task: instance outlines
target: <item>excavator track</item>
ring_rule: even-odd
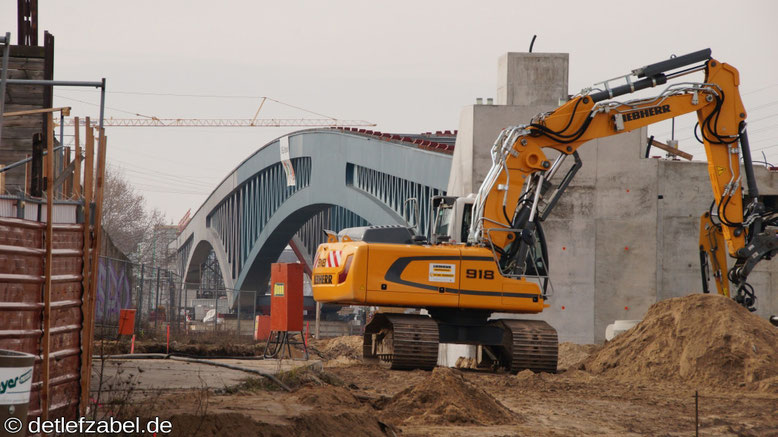
[[[416,369],[431,370],[436,366],[438,359],[438,350],[439,336],[437,322],[429,317],[418,315],[377,313],[365,328],[363,347],[363,355],[366,361],[380,360],[391,364],[391,369],[404,370]]]
[[[514,374],[526,369],[536,372],[556,373],[558,354],[558,338],[556,330],[544,321],[534,320],[524,320],[502,319],[495,322],[502,325],[505,332],[503,346],[502,346],[506,359],[504,364],[508,371]]]

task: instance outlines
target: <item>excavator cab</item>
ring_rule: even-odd
[[[471,222],[474,198],[472,195],[467,197],[447,196],[433,196],[431,200],[432,212],[430,215],[432,222],[430,227],[431,231],[430,240],[431,244],[449,243],[454,244],[468,241],[467,240]]]

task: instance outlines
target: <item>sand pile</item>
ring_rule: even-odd
[[[342,336],[324,340],[321,344],[317,346],[324,358],[329,359],[345,358],[352,359],[361,359],[362,355],[363,339],[361,336]]]
[[[590,344],[578,344],[567,342],[559,343],[558,356],[558,362],[557,367],[559,373],[570,369],[576,369],[593,353],[600,347],[598,345]]]
[[[314,406],[317,407],[326,406],[330,407],[335,406],[345,406],[357,408],[362,406],[362,403],[353,395],[351,391],[345,388],[332,386],[327,386],[323,387],[304,387],[295,392],[295,396],[301,404]]]
[[[775,385],[771,383],[778,375],[778,330],[768,322],[751,313],[728,298],[716,295],[695,294],[689,296],[661,301],[652,306],[641,323],[608,343],[600,350],[591,355],[582,365],[588,371],[631,381],[642,380],[660,381],[669,380],[684,382],[691,385],[718,388],[744,387],[773,392]]]
[[[406,389],[387,400],[383,407],[386,419],[394,422],[408,424],[451,425],[498,425],[519,422],[519,417],[486,392],[465,380],[461,372],[448,368],[438,367],[422,382]]]

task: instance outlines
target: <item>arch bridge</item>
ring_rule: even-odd
[[[235,168],[216,188],[189,221],[176,240],[179,268],[186,283],[199,283],[201,266],[213,250],[227,289],[265,291],[270,278],[270,267],[290,242],[299,258],[310,260],[324,237],[323,229],[338,230],[351,226],[405,224],[406,199],[418,198],[421,230],[426,233],[430,196],[445,194],[456,134],[449,131],[416,135],[388,134],[361,129],[337,128],[298,131],[277,139],[260,148]]]

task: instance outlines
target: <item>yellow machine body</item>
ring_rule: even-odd
[[[433,246],[377,243],[366,243],[361,241],[325,242],[318,249],[313,279],[314,287],[314,297],[318,302],[357,305],[412,307],[441,307],[463,309],[473,309],[515,313],[538,313],[543,310],[544,302],[539,284],[527,278],[509,278],[499,274],[492,252],[488,249],[461,244]]]

